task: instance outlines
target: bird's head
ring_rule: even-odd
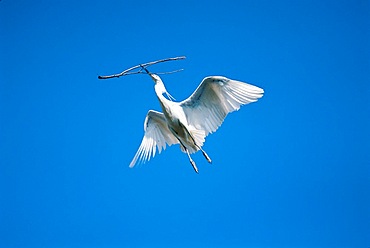
[[[158,75],[150,73],[148,73],[148,74],[156,84],[159,83],[163,83],[161,79]]]
[[[162,95],[164,92],[170,100],[175,100],[167,91],[162,80],[161,79],[158,75],[151,73],[144,67],[142,65],[142,67],[146,72],[152,79],[155,83],[155,90],[157,94],[158,95]]]
[[[157,94],[157,95],[161,95],[166,94],[166,95],[170,101],[175,100],[175,98],[170,95],[167,91],[162,80],[161,79],[158,75],[148,72],[145,67],[145,69],[147,72],[147,73],[152,79],[155,83],[155,90]]]
[[[159,76],[148,71],[146,67],[142,66],[142,69],[144,69],[147,75],[148,74],[150,76],[155,83],[156,84],[160,82],[161,83],[163,83],[160,77]]]

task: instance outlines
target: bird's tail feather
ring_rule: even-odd
[[[192,144],[186,144],[185,142],[185,145],[190,154],[197,152],[200,149],[197,147],[202,147],[205,141],[205,137],[206,135],[204,130],[199,130],[194,128],[189,130],[189,133],[194,141],[196,145]],[[184,148],[184,147],[181,146],[181,150],[185,153],[186,152]]]
[[[194,139],[195,143],[200,147],[202,147],[204,142],[205,142],[205,132],[204,130],[192,129],[194,130],[190,130],[190,133]]]

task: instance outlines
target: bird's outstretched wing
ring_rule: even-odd
[[[142,142],[129,167],[133,168],[137,161],[146,163],[145,162],[150,160],[150,158],[155,156],[157,147],[159,153],[166,148],[166,144],[170,145],[179,143],[178,141],[168,128],[164,115],[164,114],[156,111],[150,110],[147,114],[144,124],[144,129],[145,133]]]
[[[212,76],[210,77],[206,77],[190,97],[179,103],[183,108],[188,120],[188,124],[193,126],[197,129],[205,131],[207,136],[210,133],[215,132],[224,120],[228,113],[238,110],[241,106],[256,101],[263,96],[264,90],[256,86],[219,76]]]

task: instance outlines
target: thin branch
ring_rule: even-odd
[[[185,69],[180,69],[176,70],[167,72],[156,72],[153,74],[161,74],[159,75],[166,74],[170,74],[182,71]]]
[[[184,56],[179,56],[181,57],[168,58],[154,61],[142,64],[140,64],[125,70],[118,74],[116,74],[105,76],[98,76],[98,79],[103,79],[116,78],[127,75],[135,74],[146,73],[142,71],[143,69],[152,65],[164,62],[176,60],[181,60],[187,58]],[[163,74],[173,73],[181,70],[179,70],[175,71],[162,73]],[[141,68],[142,69],[136,72],[131,72],[134,70],[139,68]]]
[[[140,71],[131,71],[124,73],[125,74],[120,76],[124,76],[136,74],[149,74],[145,71],[143,71],[143,69],[138,70]],[[177,69],[179,70],[175,70],[167,72],[151,72],[154,74],[161,75],[166,74],[170,74],[182,71],[185,69]],[[107,79],[105,78],[100,78],[103,79]],[[109,77],[107,76],[106,76],[104,77]]]

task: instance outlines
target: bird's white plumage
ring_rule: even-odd
[[[150,110],[147,114],[144,124],[144,129],[145,133],[141,144],[131,163],[130,162],[130,167],[132,167],[136,164],[137,160],[145,162],[145,161],[149,161],[151,157],[154,157],[156,153],[156,149],[158,148],[158,153],[160,154],[162,150],[166,150],[166,144],[170,146],[179,143],[177,139],[173,135],[168,128],[164,114],[156,111]]]
[[[241,106],[258,100],[258,98],[262,97],[264,91],[261,88],[245,83],[218,76],[211,77],[206,77],[190,97],[184,101],[180,102],[180,106],[182,106],[187,118],[188,124],[193,126],[197,129],[205,131],[207,136],[210,133],[215,132],[224,120],[228,113],[238,110]]]
[[[240,106],[254,102],[263,96],[264,91],[260,88],[249,84],[219,76],[206,77],[190,97],[182,102],[173,102],[165,98],[162,94],[168,94],[161,79],[156,74],[149,74],[155,83],[155,90],[164,114],[151,110],[147,114],[144,125],[144,129],[145,133],[141,144],[129,167],[133,167],[137,161],[144,162],[149,161],[151,157],[155,157],[157,148],[159,153],[167,147],[165,145],[180,144],[182,151],[188,154],[191,163],[195,171],[199,172],[194,163],[189,154],[200,150],[209,162],[211,162],[209,157],[202,148],[204,142],[204,138],[210,133],[215,132],[223,122],[228,113],[238,110]]]

